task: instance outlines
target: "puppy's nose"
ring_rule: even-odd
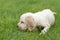
[[[17,27],[18,29],[18,24]]]
[[[18,31],[19,29],[18,24],[17,26]]]

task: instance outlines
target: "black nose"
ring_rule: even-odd
[[[17,27],[18,29],[18,24]]]
[[[17,26],[18,31],[19,29],[18,24]]]

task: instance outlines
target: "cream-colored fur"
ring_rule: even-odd
[[[25,30],[28,29],[29,31],[33,31],[38,25],[39,27],[43,26],[44,28],[41,32],[40,34],[45,34],[52,25],[54,24],[55,20],[54,14],[50,9],[46,9],[35,13],[28,12],[22,15],[21,14],[20,20],[18,24],[18,26],[21,30]]]

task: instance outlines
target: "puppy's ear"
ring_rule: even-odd
[[[31,31],[35,28],[35,24],[34,20],[32,16],[27,16],[25,19],[25,21],[27,25],[28,30]]]

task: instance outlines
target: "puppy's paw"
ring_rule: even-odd
[[[42,30],[40,34],[39,35],[45,34],[47,31],[48,30]]]

